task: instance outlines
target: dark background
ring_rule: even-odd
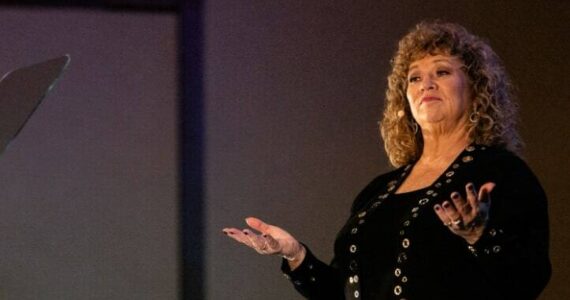
[[[4,30],[2,69],[33,62],[55,51],[73,52],[71,68],[0,162],[14,169],[2,168],[3,192],[12,191],[2,211],[1,243],[0,290],[5,299],[301,299],[280,274],[278,258],[261,257],[222,236],[221,227],[242,225],[244,216],[255,215],[288,229],[325,260],[331,259],[333,238],[347,216],[351,200],[373,176],[390,170],[377,130],[390,60],[398,39],[420,20],[438,18],[460,23],[474,33],[487,38],[504,61],[519,92],[521,108],[521,131],[526,144],[525,157],[549,195],[553,277],[541,299],[566,299],[570,297],[567,229],[569,206],[566,194],[569,152],[566,115],[570,113],[568,83],[568,22],[570,7],[566,1],[407,1],[330,1],[324,2],[192,1],[111,1],[53,2],[54,6],[5,6],[0,14]],[[103,171],[94,172],[100,153],[107,153]],[[108,139],[114,141],[111,148],[102,147]],[[151,184],[154,192],[140,192]],[[30,231],[44,240],[30,239]]]

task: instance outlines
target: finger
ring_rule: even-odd
[[[250,247],[252,247],[253,246],[250,241],[247,237],[241,230],[234,228],[226,228],[222,231],[228,236],[233,239]]]
[[[241,230],[234,228],[225,228],[221,230],[223,231],[222,232],[230,237],[233,237],[236,233],[241,231]]]
[[[266,250],[267,246],[264,239],[259,235],[255,233],[248,229],[244,229],[242,232],[246,237],[249,241],[253,248],[257,250]]]
[[[465,188],[466,192],[467,201],[470,206],[474,209],[477,210],[478,206],[478,197],[476,189],[474,184],[472,183],[468,183]],[[478,212],[476,211],[473,213],[475,214]]]
[[[483,203],[490,202],[491,199],[490,196],[491,191],[495,188],[496,184],[492,182],[487,182],[481,186],[478,196],[478,200]]]
[[[494,183],[490,182],[483,185],[479,193],[478,200],[480,204],[479,207],[480,212],[479,215],[482,222],[480,223],[484,224],[486,223],[489,217],[489,213],[491,204],[491,198],[490,194],[493,189],[494,189],[495,185]]]
[[[452,223],[452,228],[457,229],[459,229],[462,221],[462,217],[461,215],[452,203],[448,201],[444,201],[442,205],[444,212],[448,218]]]
[[[467,217],[472,209],[472,206],[467,202],[465,198],[461,196],[458,192],[454,192],[451,194],[451,198],[455,208],[456,208],[463,218]]]
[[[257,218],[253,217],[249,217],[245,219],[246,223],[252,228],[262,233],[266,233],[269,232],[272,226],[268,224]]]
[[[451,225],[451,221],[447,215],[445,213],[441,205],[437,204],[435,205],[434,206],[434,210],[436,214],[440,220],[445,226],[449,226]]]

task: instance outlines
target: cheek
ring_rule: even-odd
[[[462,103],[465,107],[470,105],[472,101],[472,94],[469,80],[465,77],[462,77],[458,84],[459,84],[460,89],[458,92],[459,96],[463,99]]]

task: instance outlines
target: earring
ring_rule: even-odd
[[[416,134],[417,134],[419,130],[419,126],[416,122],[416,121],[412,119],[412,127],[415,135]]]
[[[479,122],[480,116],[479,112],[477,111],[475,111],[470,114],[469,119],[470,122],[475,124]]]

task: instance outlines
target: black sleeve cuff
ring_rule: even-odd
[[[491,226],[486,228],[483,234],[479,240],[474,244],[467,244],[467,248],[472,255],[476,257],[487,257],[500,255],[504,249],[503,249],[508,238],[505,232],[501,227],[495,226]]]
[[[315,266],[323,263],[316,258],[312,253],[307,246],[303,244],[305,248],[306,252],[305,258],[299,266],[295,270],[291,270],[289,264],[288,260],[282,258],[281,270],[286,278],[290,280],[295,286],[301,286],[316,282],[317,278],[316,270]]]

